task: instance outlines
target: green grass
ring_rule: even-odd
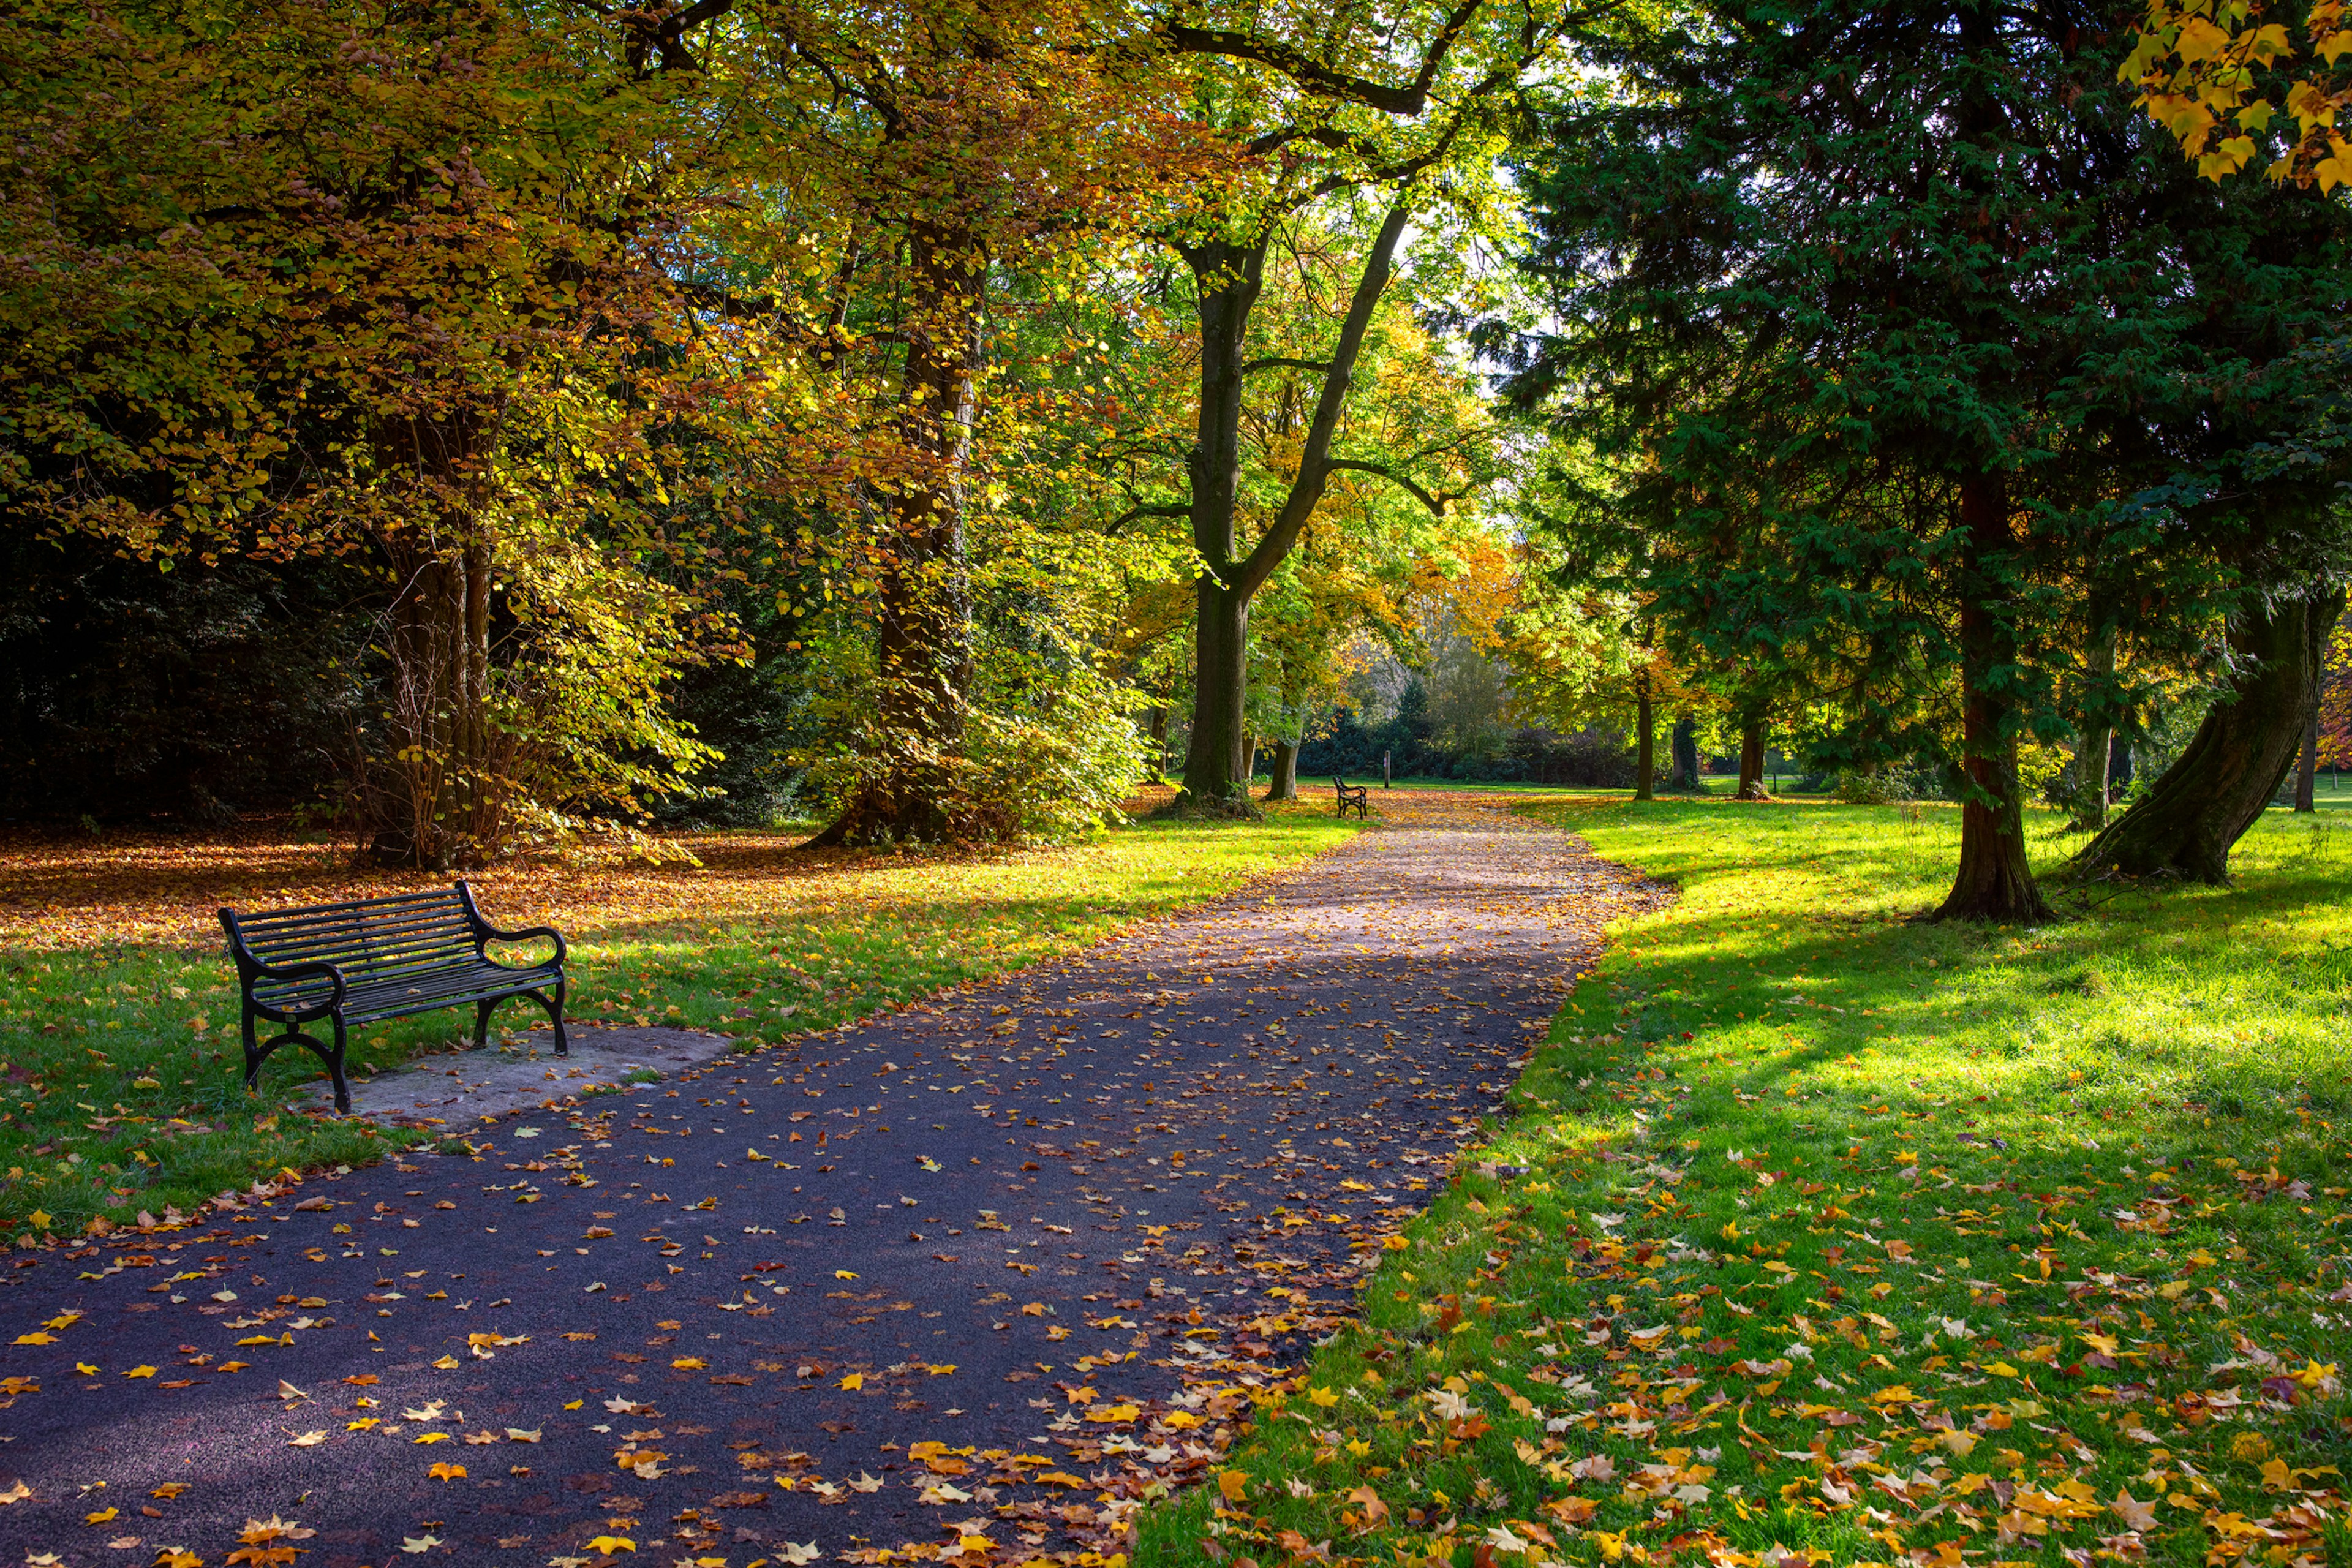
[[[2070,920],[2041,931],[1927,924],[1958,848],[1953,810],[1582,799],[1522,807],[1580,831],[1604,855],[1679,884],[1671,907],[1625,924],[1528,1068],[1505,1121],[1363,1289],[1362,1315],[1259,1406],[1222,1480],[1145,1514],[1138,1560],[1519,1564],[1635,1562],[1964,1563],[2347,1563],[2340,1469],[2352,1469],[2346,1193],[2352,1024],[2352,834],[2273,811],[2238,849],[2236,888],[2069,893]],[[2035,823],[2045,870],[2080,841]]]
[[[512,868],[483,899],[493,918],[520,925],[524,908],[547,910],[572,944],[571,1022],[666,1023],[722,1030],[754,1047],[835,1026],[921,995],[1087,946],[1126,922],[1197,901],[1342,841],[1356,829],[1301,805],[1251,825],[1136,824],[1076,847],[971,857],[766,852],[730,872],[725,834],[690,839],[705,868],[619,868],[589,879],[555,868]],[[119,901],[103,919],[81,918],[66,945],[0,945],[0,1236],[23,1246],[148,1212],[161,1217],[278,1171],[362,1162],[436,1134],[284,1113],[288,1092],[324,1077],[309,1052],[282,1049],[264,1068],[259,1097],[244,1091],[234,972],[219,952],[139,938],[185,921]],[[351,1054],[361,1074],[459,1046],[470,1037],[471,1012],[451,1011],[354,1030]],[[546,1047],[534,1004],[512,1002],[494,1020],[512,1048]],[[315,901],[341,874],[317,868],[295,897],[231,889],[216,901],[259,905]],[[173,847],[181,865],[207,854],[196,845]]]

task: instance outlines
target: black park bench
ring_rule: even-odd
[[[569,1054],[563,1018],[566,943],[551,927],[504,931],[489,925],[478,910],[468,885],[460,879],[450,889],[259,912],[217,911],[239,974],[247,1088],[256,1088],[262,1062],[279,1047],[297,1043],[313,1050],[328,1066],[339,1112],[351,1109],[345,1072],[346,1027],[471,1004],[476,1008],[476,1044],[486,1044],[488,1021],[499,1000],[527,995],[545,1008],[553,1023],[556,1055]],[[555,954],[545,962],[512,966],[489,958],[487,942],[551,938]],[[335,1038],[331,1050],[301,1030],[301,1025],[331,1019]],[[257,1043],[257,1018],[271,1019],[286,1031],[265,1043]]]
[[[1368,820],[1369,806],[1368,796],[1368,786],[1348,786],[1342,778],[1334,775],[1333,781],[1337,794],[1337,815],[1343,818],[1351,808],[1358,814],[1360,819]]]

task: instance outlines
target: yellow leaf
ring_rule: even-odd
[[[1246,1498],[1246,1488],[1249,1478],[1245,1472],[1234,1469],[1227,1469],[1219,1472],[1217,1479],[1220,1492],[1228,1505],[1238,1505]]]
[[[862,1389],[863,1382],[862,1373],[850,1373],[841,1379],[837,1386],[841,1389],[854,1391]]]
[[[450,1440],[450,1434],[444,1432],[434,1432],[420,1436],[412,1440],[416,1445],[427,1445],[443,1441]]]
[[[77,1372],[87,1376],[96,1376],[100,1374],[100,1369],[95,1365],[86,1363],[77,1362],[75,1365]]]
[[[856,1279],[860,1277],[857,1273],[845,1269],[835,1269],[835,1279],[849,1280]]]
[[[143,1364],[126,1372],[123,1375],[127,1378],[151,1378],[156,1374],[158,1370],[155,1366]]]
[[[445,1462],[437,1462],[431,1466],[428,1473],[434,1479],[446,1481],[467,1477],[467,1472],[465,1465]]]
[[[584,1543],[589,1551],[609,1554],[624,1552],[635,1552],[635,1547],[634,1540],[608,1535],[598,1535]]]
[[[16,1345],[44,1346],[58,1342],[56,1337],[38,1331],[17,1336],[13,1342]]]
[[[458,1367],[460,1363],[453,1355],[446,1354],[430,1363],[436,1369],[450,1370]]]
[[[2183,64],[2192,64],[2221,54],[2230,45],[2230,34],[2209,20],[2192,16],[2184,21],[2175,47]]]
[[[86,1524],[96,1525],[110,1521],[118,1516],[119,1510],[113,1507],[110,1507],[101,1510],[95,1511],[86,1515]]]
[[[708,1363],[698,1357],[688,1356],[674,1359],[671,1364],[675,1369],[690,1370],[701,1370],[707,1368]]]
[[[2019,1369],[2006,1362],[1997,1361],[1987,1364],[1983,1369],[1996,1375],[2013,1378],[2020,1375]]]

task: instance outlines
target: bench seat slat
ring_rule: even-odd
[[[552,968],[513,970],[484,965],[464,971],[438,971],[410,980],[354,984],[347,990],[341,1009],[347,1023],[368,1022],[496,997],[502,998],[549,985],[562,976]],[[256,986],[255,1001],[275,1011],[291,1013],[324,1006],[332,994],[332,985],[322,978],[272,986]]]

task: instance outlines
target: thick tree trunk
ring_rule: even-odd
[[[2305,729],[2298,766],[2294,810],[2298,813],[2315,813],[2315,783],[2319,726],[2316,699],[2316,681],[2315,681],[2315,700]]]
[[[2045,921],[2053,916],[2032,878],[2026,851],[2017,767],[2017,744],[2006,695],[1995,686],[2000,672],[2015,665],[2014,636],[2000,611],[2006,554],[2013,546],[2004,477],[1993,472],[1964,478],[1960,490],[1961,529],[1967,550],[1961,564],[1960,637],[1964,689],[1963,769],[1969,787],[1962,806],[1962,843],[1954,884],[1936,918],[2022,923]]]
[[[1269,801],[1295,801],[1298,799],[1297,776],[1298,742],[1278,738],[1275,743],[1269,788],[1264,798]]]
[[[916,298],[903,325],[907,343],[898,436],[915,463],[887,495],[887,556],[877,576],[877,713],[882,767],[859,788],[836,820],[813,841],[818,845],[1004,836],[1014,826],[967,809],[949,763],[962,739],[964,707],[972,672],[969,627],[971,610],[964,531],[965,487],[978,396],[979,332],[985,259],[970,235],[917,224],[909,234],[909,272]]]
[[[1759,801],[1770,798],[1765,784],[1766,727],[1762,719],[1752,719],[1743,725],[1739,763],[1740,773],[1737,798],[1745,801]]]
[[[1244,737],[1248,594],[1234,592],[1222,573],[1230,573],[1237,541],[1234,518],[1240,485],[1244,349],[1249,318],[1262,289],[1265,245],[1212,242],[1186,253],[1198,283],[1197,308],[1201,351],[1200,395],[1194,444],[1189,457],[1190,517],[1195,547],[1210,566],[1196,581],[1194,706],[1182,794],[1201,803],[1230,802],[1244,792],[1246,777],[1235,765]]]
[[[2112,724],[2097,722],[2085,725],[2081,731],[2073,766],[2074,778],[2073,826],[2078,830],[2095,831],[2105,826],[2110,785],[2109,768],[2113,731]],[[2115,671],[2116,645],[2111,630],[2093,648],[2086,659],[2090,673],[2103,683]]]
[[[1239,764],[1240,753],[1249,740],[1245,717],[1248,609],[1246,597],[1228,588],[1211,574],[1204,573],[1196,580],[1195,692],[1192,727],[1182,787],[1183,795],[1201,804],[1244,802],[1247,774]]]
[[[445,420],[389,422],[375,432],[376,453],[384,465],[413,477],[413,503],[431,518],[392,529],[377,538],[393,589],[383,643],[387,666],[379,706],[384,729],[380,754],[357,759],[358,811],[371,858],[383,864],[434,869],[478,867],[503,852],[510,831],[509,741],[493,721],[490,634],[494,574],[489,539],[472,510],[475,454],[484,441],[478,419],[460,415]]]
[[[1250,314],[1259,297],[1270,233],[1245,242],[1218,240],[1182,247],[1195,279],[1201,355],[1196,436],[1188,461],[1192,491],[1189,511],[1194,548],[1205,565],[1199,582],[1193,733],[1181,796],[1193,803],[1247,805],[1251,758],[1241,749],[1249,737],[1241,725],[1246,693],[1245,635],[1249,605],[1255,593],[1288,553],[1326,491],[1338,463],[1328,454],[1374,308],[1385,289],[1410,212],[1401,199],[1387,213],[1370,247],[1328,359],[1289,488],[1261,538],[1236,559],[1245,349]]]
[[[1634,799],[1643,801],[1654,799],[1655,714],[1650,673],[1645,668],[1636,679],[1636,781]]]
[[[2227,883],[2229,850],[2266,808],[2295,760],[2330,627],[2345,604],[2342,591],[2330,589],[2304,599],[2284,600],[2249,609],[2231,628],[2230,641],[2241,665],[2229,694],[2212,707],[2187,750],[2152,785],[2146,796],[2080,852],[2075,862],[2084,872],[2116,871],[2128,876],[2175,875],[2209,884]]]
[[[1677,790],[1696,791],[1700,786],[1700,766],[1696,738],[1696,721],[1686,715],[1676,721],[1671,731],[1670,742],[1674,772],[1672,787]]]

